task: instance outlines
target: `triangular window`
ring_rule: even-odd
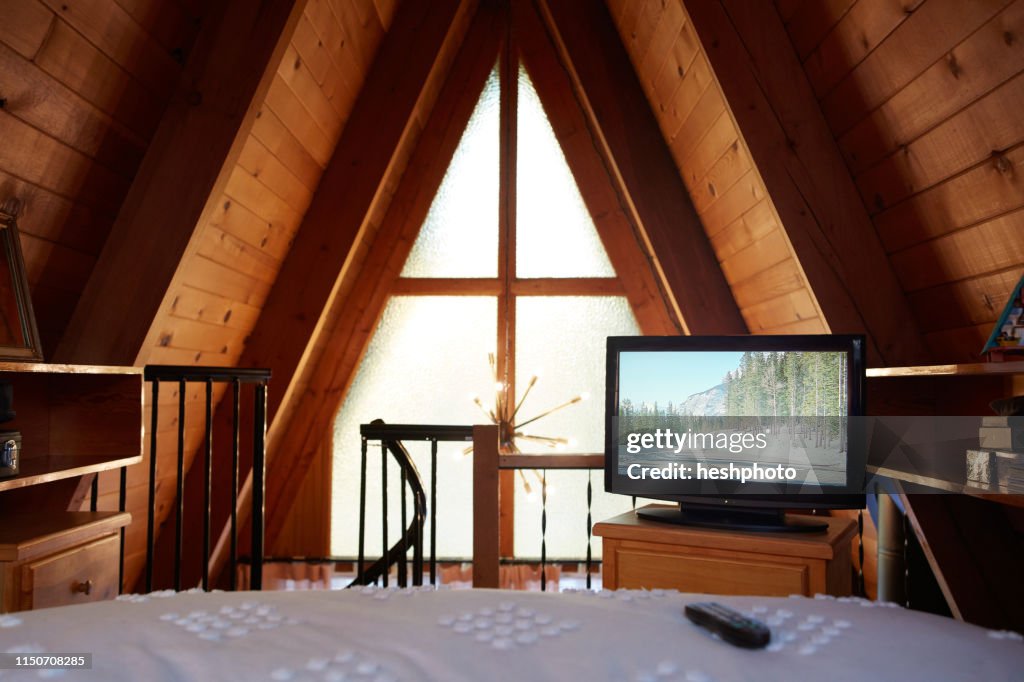
[[[346,557],[356,553],[359,510],[359,425],[380,417],[392,423],[464,424],[485,422],[497,402],[515,406],[529,390],[516,423],[585,393],[593,397],[531,423],[509,447],[522,452],[544,454],[553,444],[577,453],[603,450],[604,353],[607,336],[642,334],[622,277],[638,277],[636,272],[616,272],[615,263],[647,263],[642,257],[625,260],[607,247],[641,249],[626,222],[595,221],[585,197],[595,188],[578,186],[580,163],[559,141],[544,94],[518,56],[514,39],[505,45],[497,65],[461,95],[475,98],[451,139],[450,160],[423,215],[396,242],[372,244],[386,266],[378,287],[388,293],[335,422],[331,552]],[[441,444],[438,468],[439,507],[427,520],[438,523],[438,555],[444,559],[471,556],[472,463],[460,444]],[[586,472],[551,472],[549,479],[547,544],[560,558],[585,554]],[[540,507],[534,498],[540,487],[532,477],[532,496],[521,478],[514,487],[515,556],[528,557],[539,554]],[[367,518],[367,556],[381,552],[379,511],[379,465],[369,469]],[[629,499],[604,495],[595,473],[593,515],[599,519],[622,511]],[[420,471],[428,478],[431,467],[429,446],[407,443]],[[604,167],[588,167],[585,177],[608,179]],[[609,236],[609,229],[626,229],[626,233]]]
[[[615,273],[547,116],[544,111],[537,93],[524,66],[520,64],[518,79],[516,190],[516,275],[521,278],[552,277],[614,277]]]
[[[499,154],[500,98],[498,70],[494,67],[472,114],[403,269],[401,277],[496,277],[498,266]]]

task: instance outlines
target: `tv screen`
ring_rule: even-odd
[[[605,480],[609,492],[682,502],[691,507],[802,508],[858,508],[864,505],[865,451],[857,417],[864,415],[864,337],[853,335],[791,335],[727,337],[609,337],[607,358]]]

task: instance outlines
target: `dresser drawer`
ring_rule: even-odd
[[[119,535],[112,534],[56,554],[25,564],[22,568],[22,609],[35,609],[113,599],[118,593]]]
[[[804,564],[786,563],[753,557],[736,559],[671,552],[659,552],[623,548],[615,550],[619,573],[618,588],[639,589],[663,588],[696,593],[777,596],[786,596],[790,594],[812,594],[809,588],[809,566]]]

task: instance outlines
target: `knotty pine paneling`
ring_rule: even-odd
[[[260,313],[342,131],[379,44],[393,17],[392,4],[371,0],[309,0],[279,63],[273,66],[273,80],[221,196],[212,198],[207,220],[196,228],[189,248],[178,267],[166,300],[150,329],[151,346],[140,352],[141,361],[151,364],[235,365]],[[160,475],[159,508],[167,508],[173,495],[177,420],[176,403],[161,407],[161,435],[157,456],[158,467],[171,473]],[[188,392],[185,447],[190,464],[202,445],[205,396],[202,387]],[[134,555],[126,568],[126,582],[133,585],[143,564]],[[163,527],[173,532],[173,517],[163,520]],[[145,548],[133,539],[131,546],[137,553]],[[137,518],[145,518],[145,508],[133,511]],[[215,388],[215,406],[224,390]]]
[[[1022,177],[1024,130],[1017,113],[1024,105],[1024,0],[925,0],[899,4],[876,0],[856,0],[832,23],[810,15],[824,11],[814,3],[777,2],[791,39],[901,283],[937,361],[975,361],[993,323],[1024,268],[1024,181]]]
[[[255,124],[210,219],[198,228],[192,247],[176,273],[172,309],[153,323],[159,330],[156,347],[189,351],[218,352],[230,360],[237,356],[280,267],[342,129],[377,44],[386,29],[372,0],[357,0],[353,3],[312,0],[306,7],[282,59]],[[354,36],[357,31],[374,37]],[[233,319],[234,309],[244,312]]]
[[[608,0],[607,4],[682,177],[746,323],[752,331],[766,333],[796,325],[805,330],[820,332],[827,330],[814,299],[748,151],[733,120],[698,39],[680,0],[634,2],[623,0]]]
[[[0,4],[0,201],[14,196],[22,202],[19,228],[44,355],[51,355],[67,323],[178,80],[198,30],[202,15],[188,16],[177,3],[154,0],[19,0]]]

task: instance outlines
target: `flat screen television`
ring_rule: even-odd
[[[784,510],[864,508],[866,450],[861,418],[865,411],[865,338],[858,335],[767,335],[743,336],[609,337],[607,343],[605,460],[605,489],[613,493],[678,502],[678,508],[654,508],[637,513],[646,518],[675,523],[770,531],[821,531],[827,526],[809,517],[787,517]]]

